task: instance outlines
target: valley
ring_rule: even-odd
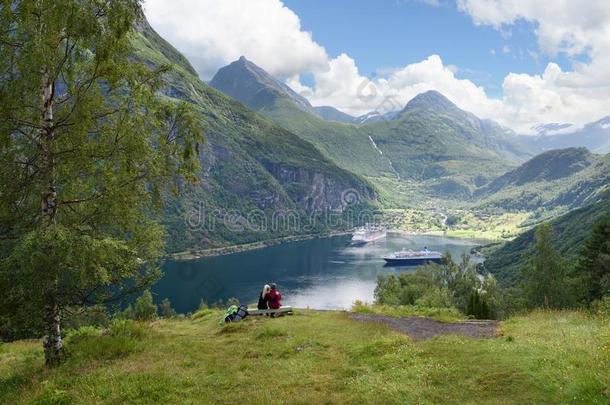
[[[365,222],[381,222],[394,232],[410,235],[435,235],[497,242],[482,250],[489,258],[486,267],[503,281],[503,273],[515,275],[524,264],[515,255],[525,255],[524,237],[531,249],[533,228],[546,221],[560,221],[567,215],[596,207],[606,202],[610,183],[610,155],[600,154],[605,137],[603,121],[585,126],[583,137],[552,135],[560,126],[539,127],[540,135],[527,137],[461,109],[437,91],[427,91],[416,96],[399,111],[383,115],[372,113],[362,117],[352,117],[331,107],[316,107],[280,80],[244,57],[218,70],[208,85],[199,80],[187,60],[144,23],[134,41],[139,57],[151,65],[168,63],[174,66],[164,93],[168,97],[193,104],[200,111],[206,130],[199,185],[172,199],[164,218],[169,234],[169,250],[175,257],[185,259],[243,251],[292,241],[344,233]],[[270,226],[278,212],[287,213],[296,221],[292,226],[276,229]],[[194,226],[184,226],[184,218],[194,215],[202,221]],[[252,226],[249,215],[254,212],[266,227]],[[345,190],[356,195],[356,205],[343,200]],[[328,212],[339,213],[339,222],[328,223]],[[516,252],[506,260],[508,251]]]
[[[0,3],[0,373],[0,404],[325,403],[519,404],[610,403],[610,77],[606,73],[610,8],[603,2],[563,1],[552,14],[532,5],[485,1],[299,2],[291,0],[61,0],[22,0]]]
[[[312,143],[326,156],[338,165],[366,179],[375,186],[378,196],[377,201],[380,209],[406,208],[425,211],[431,209],[451,215],[451,210],[474,210],[489,218],[500,218],[506,213],[529,218],[529,223],[552,217],[583,205],[608,185],[608,158],[579,149],[567,148],[561,151],[538,154],[540,149],[512,131],[489,120],[482,120],[460,109],[439,93],[432,91],[421,94],[409,102],[402,111],[385,118],[361,124],[332,112],[328,107],[322,115],[303,98],[246,58],[241,59],[219,70],[210,84]],[[564,164],[564,159],[572,159],[572,172],[555,171],[555,166]],[[511,183],[507,178],[530,172],[530,176]],[[422,225],[425,231],[439,231],[438,227]],[[524,219],[520,224],[526,226],[528,222]]]

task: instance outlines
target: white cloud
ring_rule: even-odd
[[[506,122],[514,122],[513,126],[523,131],[536,122],[572,122],[578,125],[593,121],[610,114],[610,29],[610,3],[606,0],[566,0],[550,3],[546,2],[522,0],[458,0],[458,8],[471,16],[475,24],[492,26],[501,31],[521,19],[535,24],[538,40],[541,50],[552,57],[560,52],[574,59],[572,71],[562,71],[556,63],[549,63],[542,74],[534,75],[510,73],[503,82],[504,93],[501,117]],[[578,62],[578,57],[588,57],[589,62]]]
[[[437,90],[462,108],[476,113],[482,116],[495,116],[500,102],[488,99],[483,88],[475,85],[471,80],[458,79],[455,75],[457,68],[451,65],[444,65],[439,55],[433,55],[422,61],[389,71],[381,78],[371,79],[361,76],[354,60],[347,55],[343,54],[329,62],[330,69],[314,74],[315,88],[302,86],[294,77],[287,83],[305,96],[315,105],[330,105],[353,115],[361,115],[374,110],[385,112],[402,109],[406,103],[418,94],[430,90]]]
[[[220,0],[146,0],[144,6],[146,16],[153,27],[166,39],[180,50],[193,64],[203,78],[208,79],[221,67],[243,55],[274,75],[285,77],[307,71],[326,69],[328,58],[325,49],[313,40],[311,34],[302,30],[299,18],[295,13],[283,5],[282,0]]]
[[[534,124],[552,122],[572,122],[578,125],[593,121],[610,114],[610,44],[610,3],[606,0],[565,0],[554,2],[552,8],[548,3],[525,0],[457,0],[459,9],[470,16],[475,24],[494,26],[501,34],[509,36],[511,26],[520,19],[533,22],[541,51],[551,56],[562,53],[576,59],[588,58],[588,62],[574,62],[572,71],[562,71],[557,64],[551,63],[538,75],[511,73],[504,78],[502,98],[496,99],[488,98],[484,89],[471,81],[455,76],[468,70],[445,64],[439,56],[432,55],[421,61],[385,71],[378,78],[368,79],[360,74],[356,63],[347,53],[331,58],[322,46],[314,41],[310,33],[303,31],[298,16],[279,0],[145,0],[145,12],[153,27],[188,57],[204,79],[208,79],[221,67],[243,55],[276,76],[286,78],[289,85],[316,105],[330,105],[355,116],[374,110],[386,111],[400,109],[418,93],[432,89],[440,91],[459,106],[484,118],[491,118],[520,132],[529,132]],[[304,74],[313,74],[314,86],[303,85],[299,77]],[[507,45],[502,48],[489,50],[491,54],[506,53],[513,50]],[[538,52],[528,51],[527,55],[537,59]],[[438,6],[438,1],[417,0]]]
[[[574,58],[572,71],[564,71],[555,63],[549,63],[540,75],[509,73],[503,81],[503,95],[501,99],[490,99],[482,88],[468,80],[456,78],[457,68],[451,65],[444,65],[440,57],[433,55],[422,61],[389,71],[381,78],[370,80],[360,75],[355,62],[348,55],[341,55],[329,62],[330,70],[315,75],[315,88],[300,89],[316,105],[332,105],[346,112],[357,115],[373,109],[387,111],[394,105],[400,108],[419,92],[434,89],[440,91],[459,106],[485,118],[491,118],[522,133],[532,133],[534,124],[552,122],[572,122],[577,127],[610,114],[610,13],[610,3],[606,0],[565,0],[554,3],[550,13],[548,3],[525,0],[458,0],[458,8],[471,16],[475,24],[492,26],[502,33],[509,32],[510,26],[520,19],[534,23],[541,50],[551,56],[562,53]],[[499,50],[505,54],[513,52],[508,44]],[[527,55],[535,59],[539,58],[538,52],[528,51]],[[577,62],[583,55],[589,58],[590,62]],[[298,85],[293,79],[292,84]]]

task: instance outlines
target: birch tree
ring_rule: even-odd
[[[4,318],[40,319],[44,327],[45,362],[49,365],[59,364],[62,356],[61,317],[69,308],[114,300],[148,286],[158,275],[157,264],[163,253],[163,230],[155,220],[169,184],[185,177],[190,179],[197,168],[200,128],[188,106],[172,103],[157,95],[168,67],[150,68],[135,61],[129,40],[141,14],[140,0],[3,0],[0,7],[0,288],[3,294],[0,313]]]

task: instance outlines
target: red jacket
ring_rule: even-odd
[[[279,309],[281,306],[281,300],[282,296],[280,292],[277,290],[271,290],[268,295],[268,305],[270,309]]]

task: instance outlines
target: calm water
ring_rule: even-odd
[[[166,262],[164,269],[164,276],[153,289],[158,302],[167,297],[178,312],[184,313],[194,311],[202,299],[210,303],[236,296],[242,303],[253,303],[257,301],[259,292],[265,283],[276,282],[284,297],[283,304],[297,307],[321,309],[348,309],[356,299],[372,302],[377,275],[393,272],[414,271],[409,267],[385,267],[381,256],[404,248],[418,250],[426,246],[431,250],[448,251],[457,259],[463,252],[468,253],[477,241],[442,237],[389,235],[386,239],[363,247],[348,247],[350,236],[343,236],[297,242],[246,252],[185,262]]]

